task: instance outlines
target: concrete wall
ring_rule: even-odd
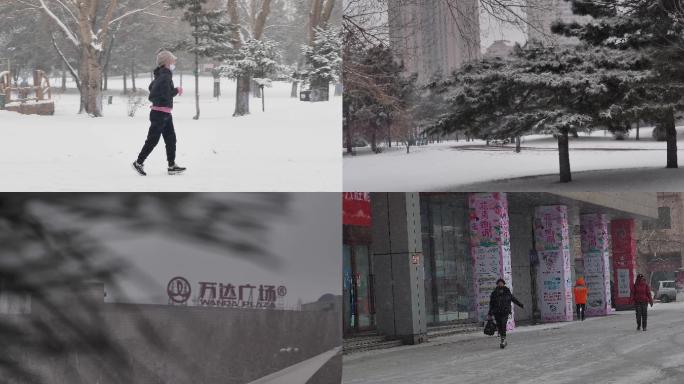
[[[425,338],[426,332],[425,300],[420,207],[419,193],[373,193],[371,198],[372,204],[373,228],[372,261],[375,278],[375,302],[377,329],[381,334],[400,339],[409,344],[421,342]]]
[[[524,310],[516,306],[514,310],[514,316],[516,321],[532,319],[533,313],[533,297],[530,267],[530,252],[533,248],[532,223],[532,216],[530,212],[516,212],[513,206],[509,212],[510,224],[512,269],[513,277],[513,294],[525,305]]]
[[[28,332],[23,338],[4,343],[4,358],[13,359],[19,366],[29,370],[41,383],[58,384],[90,383],[109,384],[151,383],[206,384],[224,383],[233,384],[249,382],[334,348],[341,344],[341,313],[332,311],[320,312],[230,309],[121,304],[101,304],[88,308],[75,304],[60,307],[59,313],[36,306],[34,301],[34,311],[29,315],[14,316],[0,315],[0,324],[13,325]],[[307,384],[339,382],[341,378],[341,357],[336,357],[325,365]],[[27,383],[28,379],[0,369],[4,383],[12,384]],[[87,335],[88,343],[84,343],[79,335]],[[44,337],[48,334],[53,334],[49,341]]]

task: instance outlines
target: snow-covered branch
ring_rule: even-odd
[[[63,7],[63,8],[72,18],[74,22],[78,23],[78,20],[72,11],[65,3],[60,0],[54,0],[59,4]]]
[[[48,16],[53,19],[53,20],[57,25],[66,35],[69,40],[77,47],[80,45],[79,41],[76,36],[66,25],[66,24],[49,9],[44,0],[40,0],[41,7]]]
[[[149,9],[149,8],[159,4],[163,2],[163,0],[159,0],[152,3],[145,7],[129,11],[118,17],[113,19],[109,22],[110,25],[121,20],[134,14],[143,12]]]
[[[63,53],[59,48],[57,44],[53,34],[51,34],[51,36],[52,44],[55,49],[60,57],[67,67],[70,73],[76,82],[77,86],[80,90],[80,79],[76,71],[73,67],[69,62]]]

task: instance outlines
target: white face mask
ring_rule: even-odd
[[[174,71],[176,67],[175,64],[171,64],[170,66],[170,70],[173,71]]]

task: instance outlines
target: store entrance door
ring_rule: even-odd
[[[373,277],[371,269],[368,247],[367,245],[343,245],[343,284],[344,316],[343,323],[345,335],[375,329],[374,309],[373,300]]]

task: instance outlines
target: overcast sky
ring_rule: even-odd
[[[314,301],[326,293],[341,294],[341,197],[339,193],[291,193],[286,214],[278,217],[264,217],[268,228],[262,245],[283,262],[279,268],[271,268],[226,250],[218,249],[175,236],[169,236],[154,230],[135,230],[104,220],[94,223],[38,207],[42,217],[61,225],[66,222],[85,229],[114,255],[101,255],[100,258],[123,260],[131,266],[131,272],[119,278],[119,283],[123,288],[123,294],[118,294],[107,288],[107,301],[167,304],[166,288],[168,281],[175,276],[181,276],[190,281],[193,291],[193,297],[197,293],[199,280],[237,285],[249,283],[253,285],[265,284],[288,287],[284,305],[294,307],[300,297],[304,303]],[[220,199],[240,201],[239,194],[226,193],[215,196]]]

